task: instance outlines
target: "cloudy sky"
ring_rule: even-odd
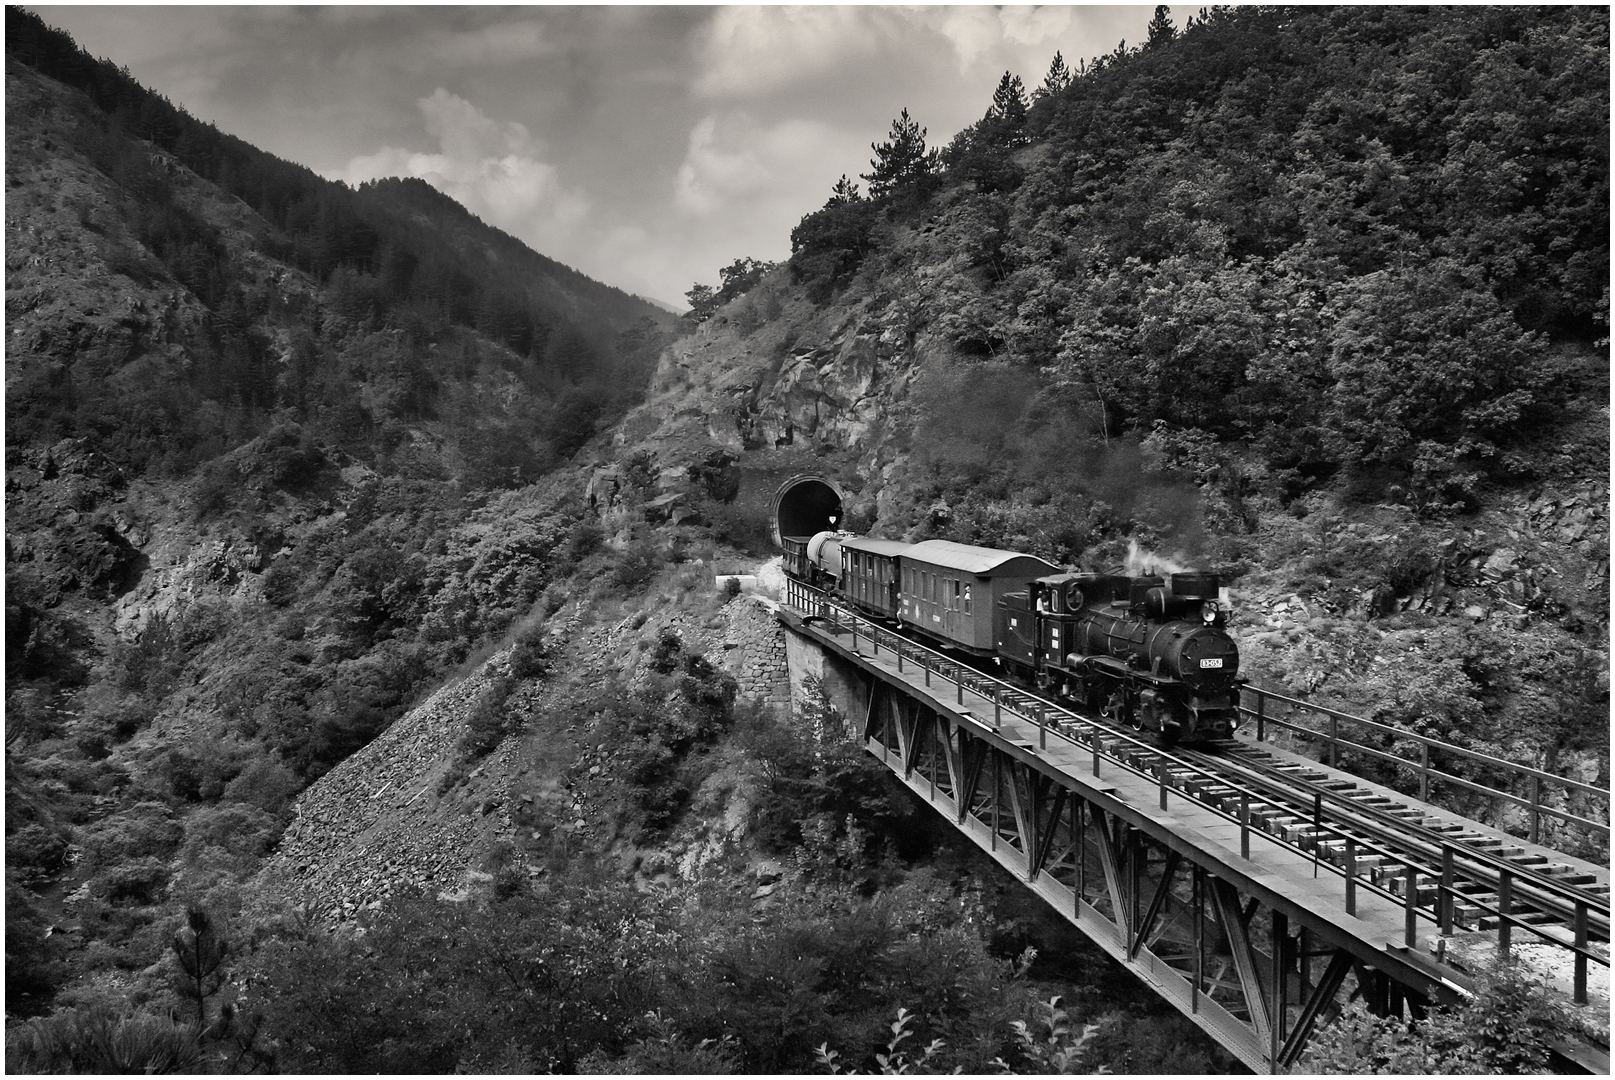
[[[602,5],[513,7],[36,7],[41,16],[201,118],[280,156],[349,183],[390,175],[419,176],[535,249],[620,288],[679,305],[693,281],[718,284],[718,268],[741,256],[779,260],[789,255],[789,232],[802,215],[822,205],[839,176],[869,171],[870,142],[885,139],[893,117],[905,106],[938,146],[983,114],[1005,69],[1036,87],[1057,49],[1072,63],[1142,39],[1153,9],[1147,6],[973,7],[638,7]]]

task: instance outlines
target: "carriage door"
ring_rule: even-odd
[[[950,576],[941,579],[942,595],[940,599],[943,612],[943,631],[950,640],[958,640],[960,632],[959,615],[961,584],[957,577]]]

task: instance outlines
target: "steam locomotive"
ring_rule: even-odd
[[[1146,576],[1068,572],[1032,555],[935,540],[910,545],[824,530],[810,536],[781,536],[786,575],[835,595],[867,615],[997,665],[1022,680],[1073,701],[1116,722],[1159,734],[1164,741],[1192,743],[1230,737],[1238,720],[1238,650],[1225,628],[1230,612],[1219,602],[1220,580],[1216,573],[1196,572]]]

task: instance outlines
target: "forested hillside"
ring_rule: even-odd
[[[899,115],[860,182],[847,177],[794,230],[792,258],[669,350],[649,403],[628,420],[629,452],[697,462],[721,443],[751,483],[719,518],[736,537],[758,533],[742,512],[787,468],[814,466],[837,476],[852,494],[848,526],[899,539],[937,537],[1010,548],[1100,570],[1141,547],[1221,570],[1246,614],[1236,622],[1252,678],[1521,760],[1607,777],[1608,557],[1608,13],[1590,8],[1380,8],[1211,8],[1178,30],[1158,16],[1145,43],[1071,66],[1059,56],[1031,91],[1007,72],[980,122],[932,147],[918,107]]]
[[[441,420],[459,454],[453,472],[478,487],[528,483],[576,449],[593,431],[593,423],[643,380],[667,313],[547,259],[480,221],[421,181],[391,179],[350,188],[273,157],[192,118],[106,60],[94,61],[25,10],[7,8],[7,59],[19,82],[17,104],[52,108],[56,125],[13,109],[14,161],[10,292],[21,294],[29,337],[8,350],[8,446],[41,446],[61,438],[84,437],[126,469],[178,477],[278,424],[296,423],[308,437],[370,455],[395,450],[410,427]],[[124,293],[116,321],[85,341],[88,310],[67,322],[37,318],[56,290],[29,272],[62,265],[45,248],[75,232],[80,265],[103,291]],[[69,161],[88,170],[83,186],[45,192],[45,174]],[[146,309],[146,293],[187,308],[182,317]],[[483,399],[502,380],[520,389],[491,410]],[[40,88],[30,71],[82,92],[83,98]],[[48,239],[36,195],[64,221]]]
[[[869,177],[874,200],[838,195],[793,233],[792,279],[824,295],[859,271],[914,333],[922,328],[961,355],[1036,369],[1109,431],[1196,433],[1250,448],[1288,499],[1338,479],[1357,497],[1380,498],[1391,484],[1418,509],[1472,509],[1484,483],[1540,477],[1548,465],[1525,449],[1553,424],[1582,372],[1548,347],[1555,342],[1585,344],[1607,333],[1608,269],[1607,21],[1592,9],[1271,9],[1215,9],[1176,35],[1162,23],[1139,52],[1099,58],[1073,78],[1056,66],[1031,97],[1009,75],[987,116],[932,157],[896,124]]]
[[[675,318],[531,251],[419,181],[387,180],[352,189],[277,159],[194,119],[24,10],[7,8],[6,343],[8,1001],[14,1012],[41,1008],[60,981],[84,967],[82,948],[69,969],[42,932],[62,910],[53,905],[92,877],[110,915],[81,920],[98,949],[88,968],[118,971],[126,946],[170,901],[176,841],[186,820],[228,821],[231,851],[262,853],[311,779],[379,732],[471,651],[526,613],[551,578],[546,555],[565,548],[580,498],[567,481],[541,485],[600,429],[640,399]],[[499,509],[508,491],[521,489],[544,511]],[[39,914],[22,885],[44,889],[57,915]]]
[[[9,1061],[40,1069],[782,1071],[894,1069],[1216,1071],[1228,1061],[1176,1016],[958,850],[852,749],[789,727],[740,693],[726,666],[748,624],[712,572],[752,571],[773,555],[764,508],[785,476],[821,471],[845,488],[849,529],[897,539],[947,537],[1103,570],[1147,549],[1224,574],[1246,675],[1280,689],[1594,783],[1608,784],[1608,10],[1601,8],[1252,8],[1202,10],[1179,31],[1160,10],[1145,43],[1004,80],[971,128],[933,140],[916,101],[875,144],[868,175],[843,179],[795,228],[784,265],[738,258],[680,320],[536,255],[416,180],[336,185],[202,124],[19,9],[7,9],[7,1017]],[[1506,985],[1473,1018],[1429,1030],[1421,1068],[1531,1068],[1540,1003]],[[416,816],[348,868],[324,844],[350,806]],[[1566,833],[1554,841],[1606,863],[1608,846]],[[1509,810],[1473,801],[1458,808],[1508,828]]]

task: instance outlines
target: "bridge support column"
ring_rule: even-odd
[[[868,713],[871,686],[876,682],[855,665],[822,648],[814,639],[786,630],[786,652],[790,682],[790,713],[793,721],[800,721],[813,710],[811,687],[816,683],[823,694],[823,703],[833,707],[848,723],[851,730],[836,735],[858,736],[857,722]],[[823,736],[832,733],[814,733]]]

